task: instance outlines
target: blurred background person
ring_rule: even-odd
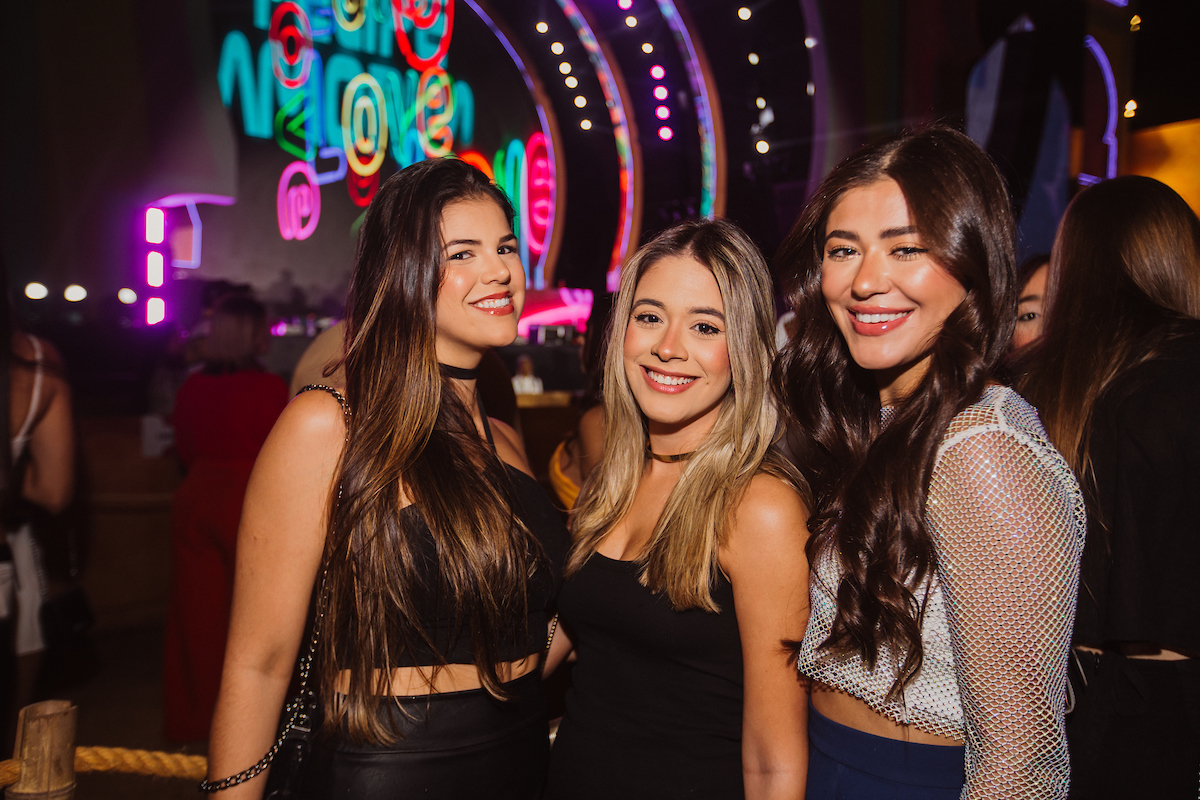
[[[535,374],[532,358],[525,354],[518,356],[516,373],[511,380],[513,389],[516,394],[541,394],[543,390],[543,381]]]
[[[1017,284],[1020,288],[1018,294],[1017,317],[1012,339],[1011,350],[1015,352],[1036,341],[1042,335],[1044,324],[1044,304],[1047,276],[1050,256],[1046,254],[1039,254],[1026,259],[1017,269]]]
[[[173,414],[177,452],[187,472],[175,495],[172,517],[172,582],[164,649],[164,709],[166,737],[177,742],[207,738],[220,680],[231,603],[236,536],[248,479],[257,454],[288,399],[288,387],[279,376],[264,371],[258,359],[266,352],[268,331],[265,306],[249,295],[239,294],[219,300],[211,316],[202,369],[188,377],[178,391]]]
[[[41,614],[47,590],[45,567],[26,503],[55,515],[63,510],[73,496],[75,471],[75,434],[70,393],[59,354],[48,342],[12,328],[10,314],[3,314],[3,326],[8,345],[6,369],[11,460],[7,464],[11,490],[4,499],[5,546],[7,558],[0,558],[0,618],[7,628],[3,647],[10,676],[4,682],[3,740],[8,741],[14,728],[16,711],[34,700],[35,686],[46,645]]]
[[[1200,567],[1200,528],[1194,507],[1200,494],[1200,431],[1195,418],[1200,406],[1200,232],[1200,220],[1171,188],[1150,178],[1128,175],[1084,189],[1069,205],[1054,244],[1049,277],[1046,328],[1022,382],[1022,390],[1038,408],[1050,437],[1080,477],[1085,491],[1089,523],[1074,636],[1074,710],[1067,719],[1073,798],[1188,797],[1196,795],[1200,734],[1200,598],[1195,586]]]
[[[551,457],[548,471],[550,482],[559,501],[566,510],[572,508],[583,484],[600,461],[604,448],[603,375],[614,295],[607,293],[596,293],[588,320],[580,356],[587,384],[578,402],[580,414],[576,427],[557,447]]]

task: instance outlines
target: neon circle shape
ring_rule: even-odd
[[[428,157],[441,157],[450,154],[453,146],[453,137],[448,124],[454,113],[453,96],[450,90],[451,80],[448,74],[439,67],[431,67],[422,74],[418,86],[415,125],[422,148]]]
[[[307,161],[297,161],[288,165],[282,173],[277,190],[277,218],[281,237],[286,240],[304,240],[311,236],[317,227],[320,215],[320,190],[315,172]],[[303,175],[307,183],[289,186],[290,179],[298,173]],[[308,222],[301,225],[302,216],[308,216]]]
[[[417,56],[402,23],[408,18],[419,29],[428,29],[441,12],[441,3],[435,0],[426,14],[420,14],[416,9],[416,3],[411,0],[392,0],[393,24],[395,37],[399,48],[409,66],[416,71],[423,72],[432,66],[439,64],[448,51],[453,30],[454,0],[445,0],[445,22],[435,53],[426,59]]]
[[[361,177],[368,177],[378,171],[386,153],[388,138],[387,116],[383,90],[375,78],[366,73],[359,73],[347,85],[343,94],[341,114],[341,121],[343,144],[347,157],[348,167]],[[363,153],[372,156],[365,164],[359,159],[357,145],[353,134],[354,126],[352,120],[355,110],[362,108],[355,98],[359,87],[366,87],[374,95],[374,106],[378,132],[376,137],[374,153]],[[361,130],[361,123],[357,130]]]
[[[268,40],[270,44],[272,69],[277,80],[287,89],[294,89],[303,85],[308,79],[314,54],[311,25],[307,15],[297,3],[288,0],[279,4],[273,13],[268,30]],[[299,76],[290,79],[284,74],[281,62],[293,66],[302,60]],[[299,29],[294,23],[284,26],[283,21],[288,13],[292,14],[299,23]],[[286,39],[295,41],[295,54],[289,54]]]
[[[366,19],[366,4],[368,0],[335,0],[331,3],[337,24],[346,31],[353,31],[362,27]],[[346,12],[350,11],[351,16],[347,19]]]
[[[426,30],[432,26],[441,13],[443,2],[439,0],[400,0],[404,15],[413,22],[418,29]],[[418,8],[419,4],[427,6],[426,10],[422,13]]]

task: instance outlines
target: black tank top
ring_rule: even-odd
[[[591,798],[735,798],[743,796],[741,757],[743,666],[732,587],[722,575],[711,593],[721,609],[719,615],[698,609],[674,612],[664,593],[656,593],[638,584],[638,562],[612,560],[595,553],[578,572],[563,584],[559,598],[560,623],[570,632],[578,655],[566,701],[567,708],[552,752],[547,797],[580,800]]]

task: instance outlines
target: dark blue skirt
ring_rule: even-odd
[[[844,726],[825,717],[815,710],[810,703],[808,728],[810,751],[806,800],[958,800],[965,781],[964,747],[912,743],[885,738]]]

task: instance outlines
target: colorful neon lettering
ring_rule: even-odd
[[[453,32],[454,0],[445,0],[444,17],[442,11],[442,4],[441,0],[392,0],[392,14],[395,37],[400,51],[411,68],[421,72],[440,63],[447,53]],[[443,26],[432,57],[424,57],[418,56],[405,28],[405,20],[411,21],[416,30],[429,31],[440,16],[443,20]],[[420,5],[426,5],[425,11],[420,11]]]
[[[334,16],[339,27],[347,31],[355,31],[362,27],[366,20],[366,10],[367,0],[333,0],[332,5]]]
[[[286,240],[303,240],[309,238],[316,229],[320,215],[320,191],[316,176],[311,166],[306,161],[297,161],[288,165],[282,173],[277,190],[277,216],[281,237]],[[289,185],[290,180],[295,174],[300,174],[306,179],[305,183]],[[301,223],[307,217],[307,223]]]
[[[349,197],[356,206],[364,208],[368,206],[378,189],[379,185],[379,172],[377,171],[368,176],[364,177],[352,172],[347,173],[347,186]]]
[[[385,155],[388,138],[387,116],[383,91],[376,79],[366,73],[359,73],[348,83],[342,97],[341,110],[341,121],[343,144],[350,169],[362,177],[368,177],[378,171]],[[357,95],[359,87],[365,87],[369,94]],[[366,157],[367,161],[360,160],[359,153]]]
[[[527,174],[527,184],[524,191],[527,196],[528,214],[529,252],[540,255],[544,252],[547,229],[552,223],[554,184],[544,135],[538,131],[531,136],[526,146],[525,159]]]
[[[308,17],[298,4],[290,1],[279,4],[273,12],[267,38],[271,48],[273,74],[280,84],[289,89],[295,89],[304,84],[308,79],[314,52],[312,47],[313,41],[312,30]],[[283,65],[294,67],[300,62],[299,75],[289,78],[284,72]],[[284,20],[290,13],[297,21],[284,26]]]
[[[421,75],[418,91],[419,101],[416,108],[416,126],[423,150],[430,157],[440,157],[450,154],[453,144],[453,135],[448,124],[454,113],[453,97],[451,91],[451,78],[440,67],[432,66]]]

